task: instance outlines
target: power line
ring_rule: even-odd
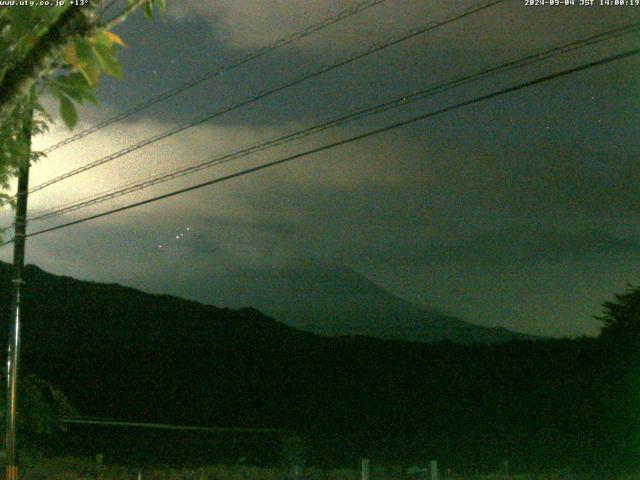
[[[66,418],[62,418],[59,422],[67,424],[97,425],[102,426],[131,427],[154,429],[172,430],[193,431],[218,432],[245,433],[286,433],[288,430],[272,428],[255,428],[233,427],[211,427],[189,426],[168,424],[154,423],[135,422],[105,419]]]
[[[123,112],[107,119],[95,125],[77,133],[45,149],[42,153],[47,154],[63,146],[74,142],[144,110],[158,103],[173,97],[187,90],[203,83],[226,72],[231,71],[249,62],[313,34],[341,21],[386,1],[387,0],[365,0],[352,7],[344,9],[330,16],[315,24],[298,31],[287,37],[279,39],[272,44],[258,49],[241,58],[235,62],[207,71],[201,76],[185,82],[175,88],[167,90],[156,96],[146,99]]]
[[[409,31],[398,36],[394,36],[383,43],[369,47],[363,51],[358,52],[345,59],[336,62],[277,87],[262,92],[217,111],[200,117],[163,133],[149,138],[121,150],[115,153],[97,160],[79,168],[66,173],[32,188],[29,193],[35,192],[60,181],[126,155],[136,150],[203,123],[214,118],[252,103],[313,78],[353,62],[357,60],[432,30],[451,23],[488,8],[506,0],[494,0],[477,7],[472,7],[459,14],[438,22],[430,22],[426,25]]]
[[[558,55],[640,30],[640,22],[635,22],[595,34],[585,38],[576,40],[491,67],[469,75],[465,75],[411,94],[398,97],[386,102],[350,113],[292,133],[287,134],[207,160],[203,162],[129,183],[119,187],[51,208],[33,216],[30,221],[44,220],[100,203],[174,179],[241,158],[263,150],[294,141],[330,128],[409,104],[467,83],[546,60]]]
[[[194,127],[214,118],[250,104],[294,86],[372,54],[435,29],[455,22],[505,1],[506,0],[492,0],[481,5],[470,8],[461,13],[437,22],[431,22],[424,26],[410,30],[403,34],[392,37],[383,43],[372,46],[349,57],[297,78],[279,86],[262,92],[224,108],[197,118],[191,121],[127,147],[121,150],[54,178],[30,189],[28,193],[33,193],[66,179],[121,157],[146,146],[164,139],[190,128]]]
[[[345,139],[318,147],[231,174],[141,201],[52,227],[40,230],[26,235],[26,237],[32,237],[78,224],[138,207],[171,197],[262,170],[300,158],[360,140],[421,121],[432,117],[491,99],[565,76],[640,54],[640,47],[611,56],[525,82],[443,108],[416,116]],[[7,241],[3,245],[11,242]]]

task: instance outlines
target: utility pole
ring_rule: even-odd
[[[6,416],[6,451],[7,455],[6,480],[18,480],[18,472],[16,450],[16,424],[17,392],[22,296],[21,288],[24,284],[23,275],[25,254],[28,182],[31,150],[32,117],[33,113],[32,101],[33,90],[23,116],[22,134],[27,145],[26,158],[22,159],[19,169],[15,223],[12,283],[12,302],[9,323],[9,334],[7,365],[7,393]]]

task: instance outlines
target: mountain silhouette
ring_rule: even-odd
[[[362,335],[385,339],[417,341],[428,343],[448,340],[457,343],[491,343],[534,337],[504,329],[480,326],[463,320],[434,308],[423,307],[402,299],[380,287],[362,275],[349,268],[314,265],[294,268],[240,270],[229,273],[204,285],[196,294],[200,298],[211,298],[215,304],[254,307],[290,326],[322,335]]]

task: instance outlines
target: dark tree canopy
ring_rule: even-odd
[[[50,434],[64,429],[64,425],[60,422],[60,418],[76,415],[76,411],[62,392],[48,382],[33,374],[27,374],[20,382],[19,389],[20,403],[20,414],[18,418],[18,427],[21,433],[30,436],[37,435]],[[4,390],[0,390],[0,421],[4,422],[6,412],[5,410],[6,394]]]
[[[604,310],[603,315],[595,317],[603,323],[600,336],[604,340],[609,340],[626,344],[637,344],[640,339],[640,287],[630,285],[626,293],[615,295],[615,301],[606,302],[603,304]]]

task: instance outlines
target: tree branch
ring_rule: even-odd
[[[39,78],[49,71],[65,46],[74,38],[81,36],[88,36],[98,31],[109,30],[125,21],[132,12],[144,4],[146,0],[133,0],[123,10],[110,20],[103,24],[97,22],[95,16],[96,8],[101,0],[91,0],[88,5],[81,8],[69,7],[37,42],[24,59],[4,74],[4,78],[0,78],[0,123],[6,122],[12,113]]]
[[[131,3],[119,13],[104,24],[100,25],[100,30],[110,30],[121,23],[125,21],[130,14],[144,3],[147,0],[136,0]]]
[[[47,72],[61,52],[62,48],[73,38],[77,36],[86,35],[92,27],[91,16],[94,6],[79,8],[69,7],[51,27],[48,32],[41,37],[24,59],[7,72],[0,83],[0,122],[5,122],[38,79]]]

